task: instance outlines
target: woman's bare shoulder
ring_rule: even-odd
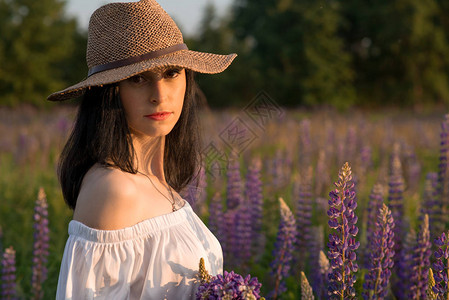
[[[93,228],[107,230],[123,228],[135,223],[132,219],[138,209],[138,190],[133,175],[115,168],[108,168],[95,165],[85,174],[74,213],[73,219]]]

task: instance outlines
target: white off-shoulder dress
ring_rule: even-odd
[[[199,283],[197,277],[199,261],[202,256],[205,261],[205,266],[211,275],[223,274],[223,255],[221,246],[217,239],[194,212],[188,202],[184,200],[184,206],[177,211],[148,219],[130,227],[116,230],[100,230],[91,228],[75,220],[70,221],[68,228],[69,235],[64,252],[59,276],[56,299],[153,299],[157,300],[168,299],[194,299]]]

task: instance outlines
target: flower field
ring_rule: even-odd
[[[254,277],[262,284],[260,295],[268,299],[329,299],[356,299],[448,299],[449,171],[447,167],[449,152],[449,118],[442,112],[419,114],[397,111],[366,112],[354,111],[349,112],[288,110],[277,114],[252,114],[245,110],[228,110],[217,112],[202,111],[203,135],[203,165],[200,177],[181,193],[220,241],[224,254],[224,270]],[[55,295],[60,263],[67,235],[67,225],[71,218],[71,212],[64,203],[55,172],[58,156],[70,130],[75,113],[72,108],[61,108],[44,111],[25,107],[18,109],[0,109],[0,251],[3,257],[1,299],[13,294],[22,299],[52,299]],[[429,283],[435,287],[427,291]]]

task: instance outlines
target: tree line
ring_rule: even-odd
[[[184,38],[190,49],[223,54],[236,52],[239,56],[225,72],[213,76],[198,74],[197,79],[211,107],[244,106],[262,89],[279,104],[286,106],[330,106],[345,108],[353,106],[372,107],[390,106],[415,107],[449,104],[449,0],[388,0],[369,1],[347,0],[234,0],[229,13],[219,16],[212,3],[207,4],[197,35]],[[60,0],[0,0],[0,105],[14,105],[25,102],[41,105],[49,93],[79,81],[86,76],[85,55],[86,33],[78,29],[76,20],[66,17],[64,10],[65,2]]]

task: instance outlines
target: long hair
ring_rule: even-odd
[[[60,157],[58,167],[58,175],[64,199],[67,204],[71,209],[75,208],[83,178],[89,169],[96,163],[106,166],[116,167],[125,172],[137,174],[137,168],[134,163],[135,154],[127,122],[119,94],[118,83],[96,87],[92,87],[87,90],[82,98],[73,129]],[[200,107],[198,101],[199,90],[194,79],[194,72],[186,69],[186,90],[181,114],[173,129],[165,138],[164,159],[164,171],[166,179],[169,185],[178,192],[188,185],[198,174],[201,161],[200,148],[202,144],[198,116],[197,112]]]

